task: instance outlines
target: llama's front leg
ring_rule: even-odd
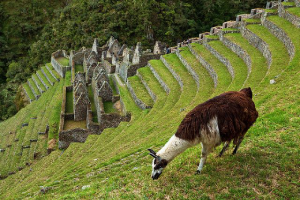
[[[231,141],[226,141],[223,147],[223,148],[217,157],[221,157],[225,151],[226,151],[229,146]]]
[[[238,140],[238,141],[232,154],[233,155],[235,155],[236,154],[238,149],[240,145],[243,140],[243,137],[240,137]]]
[[[207,145],[202,144],[202,154],[199,165],[197,169],[196,174],[200,174],[202,170],[204,165],[205,165],[208,154],[210,153],[212,148],[211,148]]]

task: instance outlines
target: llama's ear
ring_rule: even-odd
[[[252,91],[250,87],[246,88],[245,88],[239,91],[242,92],[247,96],[252,99],[252,95],[253,97],[252,92]]]
[[[157,158],[156,152],[151,149],[148,149],[150,153],[149,155],[150,155],[155,158]]]
[[[148,151],[152,154],[156,155],[156,152],[151,149],[148,149]]]

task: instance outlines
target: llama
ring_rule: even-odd
[[[152,164],[152,180],[158,179],[162,172],[169,162],[173,160],[176,156],[185,151],[186,149],[198,144],[201,142],[202,148],[202,154],[199,165],[195,174],[200,174],[206,161],[208,154],[212,152],[213,148],[219,145],[223,142],[225,142],[224,147],[218,156],[222,156],[232,140],[235,146],[233,153],[235,155],[243,139],[245,134],[254,123],[258,117],[258,113],[252,100],[252,93],[251,88],[245,88],[239,91],[232,91],[224,93],[209,100],[197,106],[185,116],[176,132],[169,140],[161,150],[156,153],[153,149],[149,149],[151,157],[154,157]]]

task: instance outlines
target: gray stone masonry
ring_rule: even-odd
[[[269,1],[271,2],[267,2],[266,7],[266,9],[277,9],[278,7],[278,1]]]
[[[209,63],[200,55],[194,50],[190,44],[189,43],[188,47],[191,52],[201,64],[203,66],[204,66],[209,73],[214,82],[214,86],[216,89],[218,82],[218,77],[216,73]]]
[[[176,51],[176,54],[179,59],[188,71],[191,74],[197,85],[198,90],[199,88],[199,82],[200,82],[198,74],[194,71],[194,70],[189,64],[182,56],[179,51]]]
[[[279,12],[279,16],[287,20],[297,27],[298,28],[300,28],[300,17],[297,16],[290,13],[286,10],[286,6],[283,6],[282,3],[279,3],[278,12]]]
[[[105,101],[112,101],[113,94],[112,89],[110,86],[108,81],[103,81],[101,86],[98,90],[98,93],[101,98]]]
[[[156,96],[152,91],[150,87],[149,87],[147,83],[143,78],[143,77],[139,72],[138,70],[136,75],[140,78],[140,79],[146,89],[154,102],[156,101]]]
[[[297,7],[300,7],[300,0],[294,0]]]
[[[290,60],[292,60],[295,54],[295,48],[291,40],[285,32],[284,30],[283,30],[279,27],[270,21],[266,18],[265,19],[262,23],[268,30],[280,40],[283,42],[290,56]]]
[[[216,58],[226,66],[233,80],[234,79],[234,75],[235,76],[233,68],[230,62],[218,52],[207,43],[205,41],[203,44]]]
[[[236,26],[236,21],[228,21],[226,22],[225,22],[222,24],[223,28],[235,28]]]
[[[65,50],[57,50],[56,52],[52,53],[51,58],[51,63],[54,68],[58,73],[61,77],[65,77],[65,75],[66,71],[70,71],[71,69],[71,67],[69,66],[62,66],[56,59],[56,58],[63,57],[69,58],[70,57],[66,54]]]
[[[147,109],[152,108],[152,106],[146,105],[142,100],[138,98],[134,90],[131,85],[129,78],[126,83],[127,85],[127,87],[132,97],[136,104],[137,105],[142,109],[144,110]]]
[[[272,57],[271,53],[269,49],[269,47],[266,42],[265,42],[255,34],[248,29],[247,30],[246,23],[241,23],[239,28],[243,37],[247,39],[249,43],[259,50],[263,55],[266,59],[268,64],[268,68],[269,68],[272,62]]]
[[[40,92],[40,93],[44,93],[45,92],[39,85],[37,81],[33,75],[32,78],[32,79],[34,83],[35,83],[37,87]]]
[[[71,142],[81,142],[81,143],[85,142],[87,138],[90,133],[91,132],[85,129],[77,128],[76,129],[66,130],[60,132],[59,137],[59,148],[62,149],[67,149]]]
[[[135,49],[132,61],[132,64],[139,64],[140,62],[140,61],[142,54],[142,47],[140,42],[138,42]]]
[[[60,81],[61,80],[57,78],[52,71],[48,66],[47,64],[46,67],[49,72],[56,81]]]
[[[166,44],[160,41],[156,41],[154,46],[153,53],[156,54],[164,54],[165,53],[166,45]]]
[[[78,121],[85,120],[87,116],[87,105],[90,104],[88,96],[88,94],[84,78],[84,74],[80,73],[78,73],[75,75],[75,79],[73,83],[73,101],[74,107],[73,105],[74,113],[74,121]]]
[[[42,78],[39,74],[40,73],[36,73],[37,76],[43,85],[45,86],[46,90],[50,89],[49,88]]]
[[[183,88],[183,83],[180,77],[173,69],[168,63],[164,57],[162,56],[161,55],[160,59],[168,69],[171,73],[175,79],[176,79],[179,84],[181,88],[182,91]]]
[[[158,81],[167,94],[169,94],[170,90],[168,86],[167,85],[156,71],[148,61],[148,65],[151,71]]]
[[[41,68],[41,71],[46,78],[52,87],[54,84],[49,78],[45,72],[43,68]]]
[[[31,90],[34,95],[36,100],[38,100],[40,96],[41,95],[38,95],[36,94],[34,89],[30,82],[28,80],[27,82]]]
[[[247,52],[241,47],[225,37],[224,34],[221,33],[219,36],[220,36],[220,40],[225,46],[231,50],[241,58],[242,58],[244,62],[247,66],[248,70],[248,74],[247,76],[248,78],[251,72],[252,63],[251,58]]]

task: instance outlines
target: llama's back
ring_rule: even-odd
[[[247,132],[247,131],[254,123],[258,117],[258,113],[255,108],[255,105],[251,98],[252,94],[250,87],[249,89],[244,89],[239,92],[227,92],[213,98],[197,106],[191,111],[188,113],[181,123],[176,133],[176,136],[182,139],[191,141],[195,139],[200,136],[200,129],[208,130],[208,124],[211,119],[216,118],[218,122],[218,126],[222,142],[223,141],[229,141]],[[205,132],[209,134],[209,130]]]

